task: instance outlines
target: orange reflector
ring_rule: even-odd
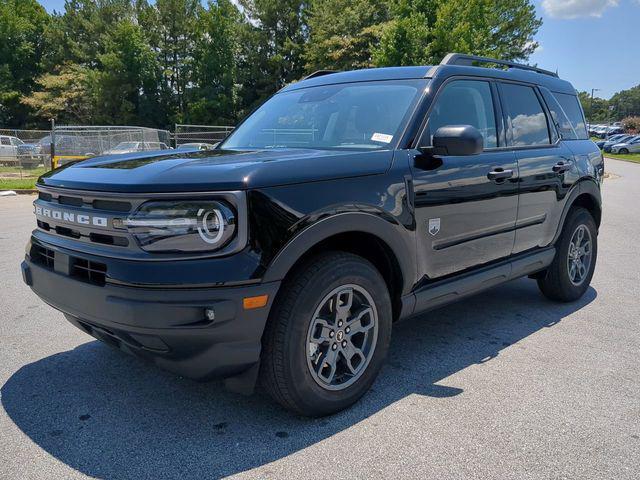
[[[252,297],[245,297],[243,300],[243,305],[244,309],[253,309],[260,308],[266,306],[268,299],[268,294]]]

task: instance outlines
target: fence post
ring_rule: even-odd
[[[54,162],[55,154],[55,119],[51,117],[51,121],[50,150],[50,164],[52,170],[55,166]]]

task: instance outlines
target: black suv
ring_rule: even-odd
[[[87,333],[122,350],[153,360],[157,365],[194,379],[225,378],[228,389],[250,393],[258,380],[281,405],[305,415],[323,415],[343,409],[361,397],[373,383],[387,353],[393,323],[524,275],[536,280],[543,294],[556,301],[574,301],[586,292],[594,271],[601,211],[602,155],[588,136],[575,89],[552,72],[499,60],[451,54],[439,66],[386,68],[344,72],[319,72],[281,90],[241,123],[214,151],[137,153],[115,157],[98,157],[58,169],[40,178],[35,209],[37,220],[22,268],[25,282],[46,302],[65,313],[67,319]]]

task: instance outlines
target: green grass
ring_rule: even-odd
[[[14,166],[0,166],[0,178],[5,174],[18,174],[22,173],[23,176],[33,176],[38,177],[46,172],[48,168],[40,167],[31,169],[27,169],[21,168]]]
[[[37,178],[47,171],[46,167],[41,167],[33,169],[23,169],[13,166],[0,166],[0,190],[33,189]]]
[[[603,153],[603,155],[607,158],[609,158],[621,160],[632,161],[630,162],[640,163],[640,153],[621,154],[607,153]]]
[[[12,179],[0,178],[0,190],[12,190],[27,189],[31,189],[35,188],[35,183],[38,177],[33,177],[29,178],[19,179],[21,178]]]

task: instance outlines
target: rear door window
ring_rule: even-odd
[[[428,129],[428,134],[432,140],[434,133],[441,127],[455,125],[470,125],[476,128],[482,134],[484,141],[484,148],[497,148],[497,134],[496,121],[490,84],[486,81],[466,80],[456,80],[447,84],[437,98],[429,116]]]
[[[0,137],[0,144],[3,145],[11,145],[10,139],[7,137]]]
[[[588,139],[588,135],[582,109],[579,103],[577,96],[568,94],[558,93],[553,93],[553,94],[560,104],[564,112],[571,123],[576,133],[578,139]]]
[[[548,123],[546,115],[538,97],[533,88],[528,86],[506,83],[501,84],[502,94],[506,110],[508,127],[511,133],[511,145],[517,147],[548,145],[551,143]]]

